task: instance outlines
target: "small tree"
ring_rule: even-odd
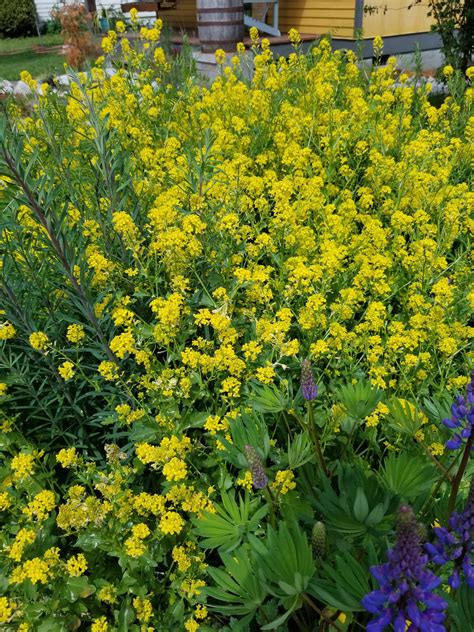
[[[91,37],[90,26],[91,16],[87,11],[85,5],[79,0],[75,0],[74,2],[66,4],[53,14],[61,22],[61,32],[67,47],[66,57],[69,64],[74,67],[80,67],[88,57],[93,55],[95,51],[95,47]]]
[[[443,52],[447,63],[464,72],[471,63],[474,50],[474,0],[429,0],[429,15],[434,17],[436,22],[434,29],[441,37],[443,45]]]

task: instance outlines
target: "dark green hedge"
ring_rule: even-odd
[[[35,19],[35,9],[34,0],[0,0],[0,37],[15,37],[36,34]]]

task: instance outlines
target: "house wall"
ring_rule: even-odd
[[[353,37],[354,32],[355,0],[280,0],[279,9],[279,27],[281,32],[285,33],[291,28],[295,28],[302,34],[330,34],[334,37]]]
[[[413,0],[365,0],[365,6],[374,6],[378,8],[378,12],[370,14],[364,11],[362,22],[363,33],[364,37],[387,36],[429,32],[430,28],[433,23],[433,19],[428,16],[428,5],[426,0],[418,4],[414,4]]]

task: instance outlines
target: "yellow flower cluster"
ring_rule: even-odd
[[[44,490],[35,495],[34,499],[28,503],[28,505],[22,509],[23,513],[28,516],[31,520],[35,520],[40,522],[45,520],[48,516],[50,511],[55,507],[55,493],[49,490]]]
[[[43,332],[33,332],[29,337],[29,341],[32,348],[39,351],[45,351],[49,343],[48,336]]]
[[[86,335],[83,326],[78,324],[73,324],[68,326],[66,336],[69,341],[76,344],[80,343],[84,340]]]
[[[272,490],[276,493],[283,495],[287,493],[291,490],[296,488],[296,484],[294,480],[294,473],[290,470],[280,470],[276,472],[275,479],[272,484]]]

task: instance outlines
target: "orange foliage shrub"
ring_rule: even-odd
[[[81,66],[87,58],[92,56],[97,51],[92,39],[90,27],[92,17],[87,11],[83,3],[77,0],[73,2],[65,5],[55,12],[54,16],[60,21],[62,29],[61,33],[64,38],[66,49],[66,58],[68,63],[73,67],[77,68]]]

